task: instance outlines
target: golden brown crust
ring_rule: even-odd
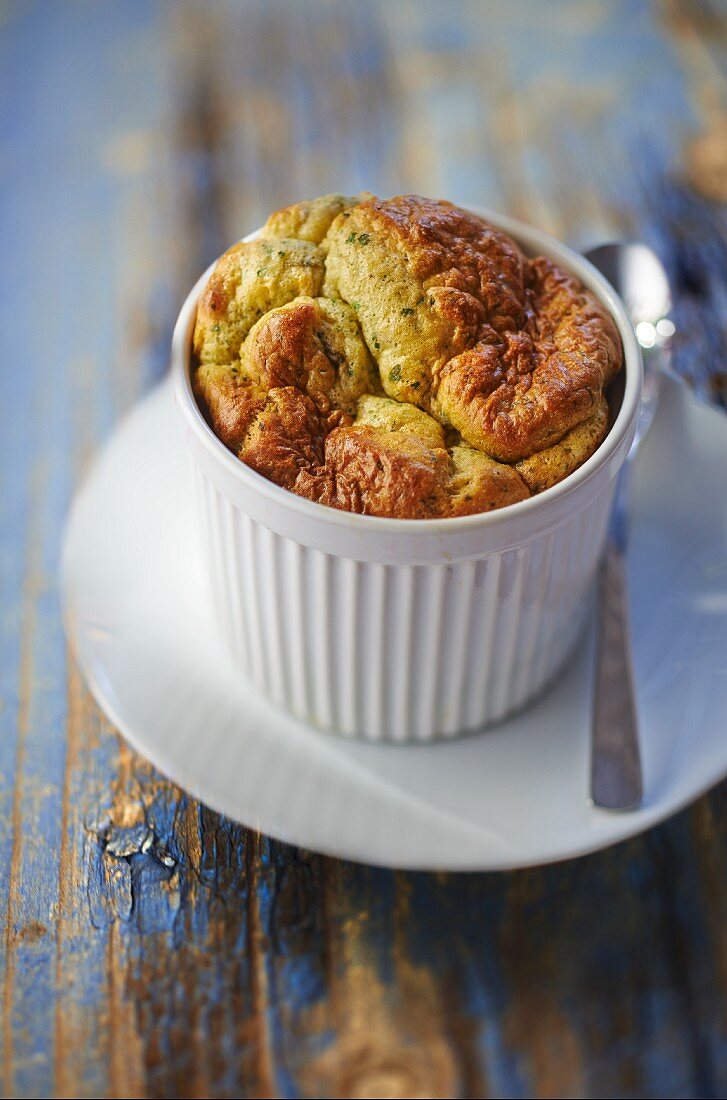
[[[607,399],[602,396],[594,413],[587,419],[572,429],[555,445],[538,452],[514,465],[532,493],[539,493],[561,481],[586,461],[595,451],[607,434],[609,423],[609,409]]]
[[[520,325],[523,319],[525,259],[511,240],[481,220],[447,203],[407,196],[388,200],[371,199],[346,212],[334,222],[328,236],[324,293],[355,303],[365,339],[379,366],[382,383],[387,395],[429,408],[444,363],[476,344],[484,325],[497,332]]]
[[[324,273],[324,256],[321,250],[309,242],[290,239],[271,241],[260,238],[249,242],[241,242],[231,248],[220,258],[200,298],[193,340],[194,350],[201,363],[233,364],[239,355],[241,345],[255,322],[270,310],[284,304],[300,295],[317,295],[322,285]]]
[[[441,425],[421,411],[384,398],[363,397],[356,421],[342,412],[323,414],[313,398],[294,386],[271,387],[264,400],[248,404],[249,417],[238,455],[251,468],[297,494],[334,507],[377,516],[407,518],[432,518],[486,511],[526,498],[530,493],[518,472],[462,444],[447,450]]]
[[[377,390],[378,380],[375,365],[362,338],[355,313],[346,303],[319,298],[299,297],[286,305],[267,313],[251,330],[244,346],[241,367],[242,373],[264,392],[274,387],[294,386],[308,393],[324,414],[336,408],[354,415],[359,397]]]
[[[389,431],[365,424],[333,430],[326,441],[324,477],[321,496],[317,495],[319,485],[312,479],[305,488],[307,496],[338,507],[349,507],[349,501],[356,499],[359,505],[356,509],[364,514],[388,517],[421,518],[442,515],[443,479],[442,468],[447,460],[446,450],[431,448],[415,435]]]
[[[261,237],[270,239],[295,238],[317,244],[321,244],[326,236],[334,219],[343,211],[357,204],[363,199],[370,196],[349,197],[338,194],[330,194],[310,200],[305,200],[274,212],[269,218],[262,230]]]
[[[243,442],[251,422],[265,401],[265,394],[257,390],[226,365],[202,364],[195,373],[193,386],[195,394],[215,434],[230,450],[237,453]]]
[[[517,461],[552,445],[594,413],[605,387],[620,366],[621,348],[614,324],[592,294],[582,288],[576,279],[557,268],[551,261],[540,258],[530,263],[526,322],[520,331],[508,331],[451,360],[443,370],[435,408],[442,418],[458,429],[470,444],[504,461]]]
[[[539,492],[567,476],[596,449],[608,429],[608,407],[602,392],[621,365],[621,345],[613,322],[592,294],[548,259],[528,260],[504,233],[448,203],[407,196],[386,200],[326,196],[272,214],[260,240],[236,246],[222,257],[200,301],[194,344],[199,363],[194,387],[215,432],[247,465],[307,499],[366,514],[405,518],[443,517],[492,510]]]
[[[454,516],[491,511],[527,498],[531,495],[528,485],[516,469],[500,462],[464,444],[459,444],[451,448],[452,471],[448,488],[449,494],[448,514]]]
[[[313,401],[294,387],[271,388],[264,403],[252,420],[238,453],[239,457],[252,468],[285,488],[294,489],[297,476],[301,470],[315,468],[323,463],[324,443],[328,426]]]

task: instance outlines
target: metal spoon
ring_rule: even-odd
[[[668,316],[671,304],[668,280],[658,257],[644,244],[614,242],[594,248],[585,255],[611,283],[624,302],[631,317],[644,358],[644,388],[635,437],[619,476],[599,581],[599,605],[597,657],[592,728],[590,796],[594,807],[614,811],[634,810],[642,803],[643,787],[634,688],[633,662],[630,635],[626,567],[629,489],[633,458],[651,423],[657,406],[662,372],[675,328]]]

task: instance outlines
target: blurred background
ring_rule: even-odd
[[[695,202],[727,198],[727,115],[725,107],[725,5],[718,0],[600,0],[432,2],[428,0],[240,0],[203,2],[134,0],[4,0],[0,17],[0,60],[5,88],[2,111],[2,237],[9,267],[8,360],[34,360],[33,376],[69,370],[65,385],[85,388],[85,433],[92,437],[166,369],[170,329],[186,290],[211,259],[283,203],[333,190],[353,193],[363,188],[385,195],[410,191],[493,207],[534,223],[580,248],[618,233],[639,233],[669,254],[676,244],[665,240],[676,221],[682,231]],[[35,414],[21,420],[39,424],[37,399],[23,384]],[[684,282],[699,275],[671,268]]]
[[[565,866],[498,876],[399,875],[321,859],[246,832],[176,790],[120,741],[89,699],[66,652],[56,604],[55,580],[62,523],[78,479],[115,423],[166,371],[173,320],[190,285],[214,257],[282,204],[329,191],[413,192],[491,207],[535,224],[581,249],[622,234],[647,239],[666,264],[675,292],[676,368],[710,399],[724,403],[727,351],[727,8],[721,0],[205,0],[3,0],[0,9],[0,235],[3,253],[0,544],[3,589],[0,622],[0,924],[0,1087],[5,1095],[717,1096],[727,1087],[726,1009],[727,809],[724,786],[646,837]],[[172,870],[133,844],[133,827],[151,820]],[[114,849],[96,821],[132,831]]]

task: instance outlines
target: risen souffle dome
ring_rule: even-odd
[[[593,295],[571,275],[546,258],[527,259],[510,237],[481,219],[448,203],[409,195],[388,199],[327,195],[273,213],[256,240],[236,244],[220,258],[200,298],[194,334],[194,390],[215,434],[242,462],[279,485],[313,501],[353,512],[395,518],[441,518],[490,511],[532,496],[562,480],[592,455],[608,431],[609,411],[603,391],[622,364],[621,344],[612,319]]]

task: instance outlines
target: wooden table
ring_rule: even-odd
[[[60,528],[76,483],[114,424],[166,371],[171,326],[186,289],[211,258],[283,202],[329,190],[416,191],[484,204],[524,218],[581,247],[624,232],[646,238],[661,252],[675,284],[678,370],[723,401],[727,358],[727,149],[725,4],[700,2],[337,2],[9,2],[0,11],[2,245],[4,270],[0,528],[2,540],[0,807],[0,1087],[7,1096],[253,1097],[718,1096],[727,1092],[727,790],[723,784],[662,827],[612,850],[560,865],[510,874],[404,874],[322,858],[254,834],[193,801],[126,747],[92,702],[65,650],[55,590]],[[141,850],[148,826],[155,844]]]

